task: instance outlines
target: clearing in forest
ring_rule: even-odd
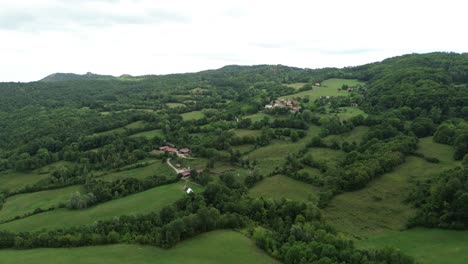
[[[273,264],[278,262],[256,247],[255,243],[243,235],[233,231],[223,230],[219,230],[202,234],[182,242],[171,249],[163,249],[147,246],[123,244],[101,246],[70,248],[53,248],[25,250],[0,250],[0,258],[4,264],[11,264],[22,263],[24,264],[49,263],[52,258],[56,264],[73,263],[80,264],[99,263],[111,263],[115,264],[126,263],[139,263],[143,264],[147,263],[170,264],[179,263],[196,264],[200,263],[209,264],[221,263],[228,264],[235,264],[239,263],[248,264]]]

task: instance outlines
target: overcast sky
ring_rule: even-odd
[[[0,0],[0,81],[33,81],[55,72],[94,73],[115,75],[128,74],[134,75],[188,72],[217,68],[230,64],[250,65],[255,64],[280,64],[308,68],[352,66],[381,60],[391,56],[417,52],[445,51],[468,52],[467,15],[468,5],[465,0],[422,1],[398,0],[381,0],[365,1],[359,0],[259,1],[249,0],[217,1],[189,0],[185,1],[103,0]]]

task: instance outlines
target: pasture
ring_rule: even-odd
[[[277,176],[268,177],[264,179],[258,183],[249,190],[249,196],[254,197],[261,197],[275,199],[280,199],[284,198],[299,201],[303,201],[305,202],[310,201],[316,203],[318,199],[317,194],[319,189],[313,186],[293,179],[285,176],[279,175],[275,175]]]
[[[185,107],[186,105],[182,103],[166,103],[166,106],[171,109],[174,108],[181,107]]]
[[[128,178],[144,179],[144,178],[156,175],[160,175],[165,176],[168,178],[172,178],[176,176],[174,170],[168,166],[165,162],[163,163],[159,160],[148,161],[151,163],[147,166],[141,167],[133,169],[111,172],[100,177],[100,179],[112,181],[113,180]]]
[[[367,132],[369,128],[370,127],[364,126],[356,126],[352,131],[338,135],[330,135],[322,139],[327,144],[331,144],[331,142],[336,141],[341,144],[344,142],[346,142],[350,143],[355,142],[359,145],[362,140],[362,139]]]
[[[71,194],[77,191],[80,191],[82,187],[77,185],[59,189],[43,191],[31,193],[21,194],[17,195],[7,198],[5,203],[0,211],[0,221],[3,221],[12,219],[16,216],[21,216],[27,213],[32,213],[36,208],[46,209],[57,206],[62,203],[65,204],[70,200]]]
[[[189,112],[181,114],[183,121],[197,120],[200,119],[204,118],[205,116],[202,111],[191,111],[193,112]]]
[[[387,173],[372,181],[366,188],[356,191],[341,194],[335,197],[324,211],[324,216],[326,220],[338,230],[359,238],[369,237],[391,231],[397,231],[403,229],[410,218],[414,216],[415,210],[408,204],[403,202],[411,190],[412,182],[432,178],[442,171],[449,168],[442,163],[437,164],[428,162],[421,158],[411,156],[406,158],[406,162],[394,169],[394,171]]]
[[[158,129],[154,130],[146,131],[135,134],[129,137],[143,137],[150,140],[157,136],[163,138],[164,138],[164,135],[161,129]]]
[[[37,169],[30,172],[21,172],[10,170],[0,172],[0,191],[14,191],[20,189],[29,185],[33,185],[39,181],[45,179],[50,176],[50,173],[55,169],[65,165],[70,164],[70,162],[60,161]]]
[[[241,137],[245,136],[249,136],[254,137],[259,136],[261,134],[261,130],[257,130],[239,129],[233,129],[229,131],[231,131],[237,136]]]
[[[322,82],[321,87],[314,86],[312,90],[304,91],[297,93],[279,97],[278,99],[299,98],[303,98],[307,96],[309,97],[310,101],[314,101],[322,96],[346,96],[350,93],[344,90],[341,90],[341,85],[346,84],[350,86],[363,85],[364,83],[357,80],[345,79],[330,79]]]
[[[202,234],[188,240],[184,241],[170,249],[163,249],[147,246],[122,244],[103,246],[73,248],[18,250],[0,250],[0,258],[4,264],[22,263],[23,264],[50,263],[51,258],[55,264],[67,263],[85,264],[112,263],[116,264],[123,263],[139,263],[143,264],[147,263],[170,264],[182,263],[193,264],[197,263],[212,264],[218,263],[231,264],[278,263],[255,246],[253,242],[241,234],[233,231],[223,230],[220,230]]]
[[[183,190],[185,182],[177,182],[177,183],[161,186],[142,192],[107,202],[82,210],[77,210],[59,209],[38,214],[22,219],[0,225],[0,230],[8,230],[17,232],[26,231],[35,231],[43,229],[52,229],[63,228],[91,224],[99,220],[110,219],[117,216],[135,214],[143,214],[159,210],[165,206],[173,203],[186,194]],[[201,187],[197,185],[193,185],[189,184],[192,189],[196,192],[202,191]]]
[[[305,84],[308,84],[306,83],[293,83],[285,85],[292,88],[295,88],[293,89],[298,90],[302,88]]]
[[[110,130],[102,132],[96,133],[93,135],[100,135],[119,134],[124,134],[129,129],[139,129],[144,127],[145,123],[145,121],[138,121],[131,123],[123,127],[117,128]]]
[[[379,236],[371,237],[365,240],[360,240],[356,241],[356,245],[360,248],[370,249],[375,248],[394,247],[411,256],[421,263],[436,264],[457,264],[466,263],[468,256],[468,231],[463,231],[432,229],[418,228],[397,232],[390,232]]]

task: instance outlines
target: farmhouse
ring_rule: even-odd
[[[189,187],[187,187],[185,191],[187,194],[193,193],[193,190]]]
[[[271,102],[263,107],[267,110],[276,109],[288,108],[291,109],[292,112],[297,112],[300,110],[299,101],[295,100],[285,99],[280,99]]]
[[[183,155],[188,154],[192,151],[191,150],[187,148],[183,148],[179,150],[180,155],[181,154],[185,154]]]
[[[184,171],[181,173],[183,177],[187,177],[191,175],[189,174],[191,174],[189,170],[185,170],[187,171]]]
[[[171,153],[176,153],[178,152],[177,148],[175,148],[168,146],[163,146],[158,149],[161,151],[165,151]]]

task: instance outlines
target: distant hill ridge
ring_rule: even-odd
[[[72,73],[55,73],[51,74],[40,80],[38,81],[49,82],[61,81],[78,80],[99,79],[106,79],[117,78],[111,75],[102,75],[96,74],[89,72],[85,73],[87,74],[81,74],[83,75]]]

